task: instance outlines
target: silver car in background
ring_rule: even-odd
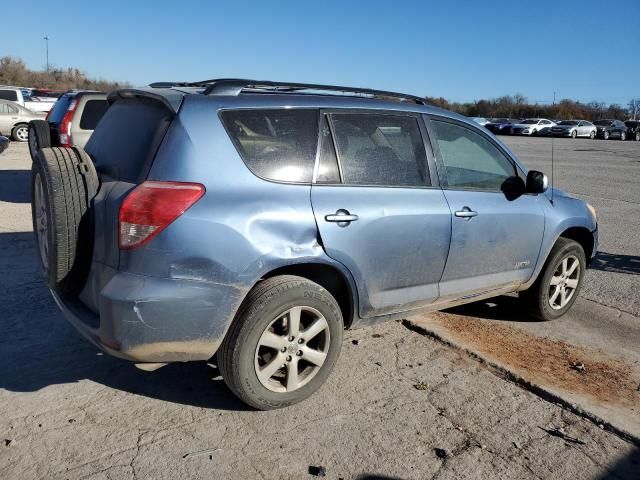
[[[551,128],[551,134],[554,136],[561,136],[574,138],[581,137],[587,137],[593,139],[596,137],[597,131],[597,127],[591,122],[584,120],[567,120],[559,122],[559,123]]]
[[[46,112],[34,112],[14,102],[4,100],[0,100],[0,134],[7,136],[11,136],[15,141],[26,142],[28,139],[28,124],[31,120],[42,119],[46,117]]]

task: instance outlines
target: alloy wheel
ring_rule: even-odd
[[[25,125],[21,127],[17,128],[15,132],[16,140],[21,141],[19,142],[24,142],[28,140],[28,129]]]
[[[257,378],[264,387],[275,392],[292,392],[306,385],[321,369],[327,357],[330,343],[330,336],[329,325],[324,316],[316,309],[306,306],[296,306],[286,311],[271,321],[262,334],[256,347],[254,364]]]
[[[573,255],[569,255],[561,260],[557,266],[550,280],[549,287],[549,304],[552,309],[559,310],[565,307],[572,299],[578,287],[580,276],[580,263],[577,257]]]

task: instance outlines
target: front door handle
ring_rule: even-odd
[[[470,209],[469,207],[465,206],[462,210],[458,211],[455,212],[455,216],[469,220],[473,217],[477,216],[478,214],[477,212]]]
[[[330,222],[336,222],[340,224],[344,224],[345,226],[349,223],[353,221],[358,221],[358,215],[350,214],[350,212],[344,209],[340,209],[334,214],[325,215],[325,221]]]

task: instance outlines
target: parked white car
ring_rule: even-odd
[[[548,133],[551,128],[556,125],[553,121],[547,119],[539,118],[531,118],[523,121],[521,123],[512,125],[511,130],[511,135],[537,135],[543,131]]]
[[[55,98],[46,99],[42,98],[33,99],[28,95],[30,90],[17,87],[7,86],[0,86],[0,100],[6,100],[11,101],[34,112],[48,112],[53,106],[57,99]]]
[[[472,117],[472,120],[482,126],[486,126],[490,121],[489,119],[482,117]]]

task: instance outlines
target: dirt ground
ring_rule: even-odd
[[[639,478],[640,448],[596,424],[522,388],[466,353],[415,331],[398,322],[347,332],[341,358],[327,384],[307,401],[287,409],[268,412],[250,411],[226,389],[214,365],[202,363],[170,365],[151,373],[139,371],[131,364],[103,355],[81,338],[64,320],[40,279],[36,264],[29,209],[29,161],[26,146],[13,144],[0,159],[0,339],[0,479],[235,478],[314,478],[323,473],[330,479],[416,478],[617,479]],[[568,348],[566,360],[583,357]],[[588,374],[596,366],[585,361]]]

